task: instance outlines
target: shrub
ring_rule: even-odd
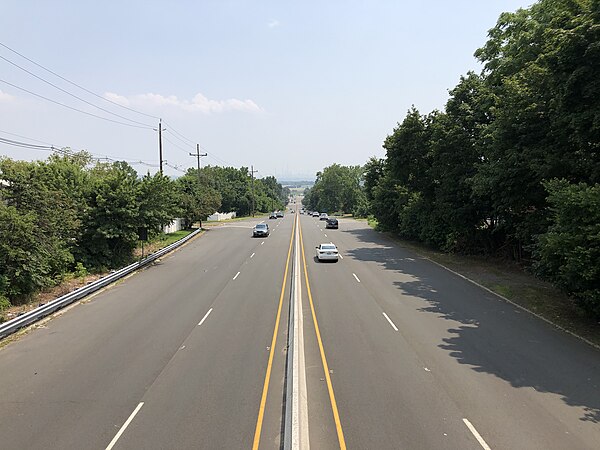
[[[534,249],[534,268],[539,275],[551,281],[572,296],[580,306],[596,317],[600,317],[600,184],[590,185],[583,183],[571,184],[564,180],[553,180],[544,184],[549,195],[547,199],[550,206],[551,216],[551,224],[548,231],[538,236]]]

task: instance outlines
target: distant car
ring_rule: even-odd
[[[265,237],[269,236],[269,228],[267,224],[263,223],[258,223],[253,229],[253,237]]]
[[[315,210],[312,214],[312,217],[319,217],[319,213],[316,211]]]
[[[284,217],[284,213],[281,211],[277,211],[276,214],[277,218],[282,218]]]
[[[326,228],[329,229],[338,229],[338,220],[335,218],[328,218],[326,222]]]
[[[295,211],[293,209],[289,211],[291,212],[289,213],[294,214]]]
[[[332,243],[323,243],[316,247],[316,256],[319,261],[332,261],[337,262],[339,255],[337,247]]]
[[[272,212],[269,216],[269,219],[276,219],[277,217],[277,216],[276,212]]]
[[[321,213],[319,217],[319,220],[328,220],[328,216],[327,213]]]

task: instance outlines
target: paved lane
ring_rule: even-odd
[[[309,255],[318,243],[333,240],[345,258],[336,264],[320,264],[309,260],[308,271],[345,436],[349,448],[484,448],[485,442],[492,448],[596,448],[600,438],[600,394],[598,388],[600,377],[600,358],[596,350],[564,334],[441,268],[392,244],[360,222],[341,219],[339,230],[324,230],[323,223],[304,216],[302,220],[306,250]]]
[[[133,411],[144,402],[113,448],[247,448],[252,442],[285,264],[287,245],[291,232],[291,220],[285,218],[271,237],[263,240],[250,238],[252,223],[238,222],[231,226],[211,230],[157,265],[133,276],[52,320],[0,351],[0,433],[3,449],[25,449],[106,448]],[[273,434],[280,425],[281,392],[274,390],[271,400],[275,405],[265,419],[265,432]],[[282,384],[284,352],[278,352],[276,380]]]

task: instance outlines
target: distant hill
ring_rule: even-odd
[[[301,180],[297,181],[297,180],[292,181],[280,180],[282,181],[278,181],[283,187],[296,188],[303,188],[312,187],[314,184],[314,179],[313,181],[305,180]]]

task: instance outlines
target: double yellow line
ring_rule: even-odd
[[[253,446],[253,450],[258,450],[259,446],[266,402],[271,373],[274,354],[282,307],[288,272],[295,227],[298,226],[302,256],[304,276],[314,325],[327,386],[336,428],[339,445],[341,450],[346,450],[346,445],[330,376],[329,371],[316,314],[308,276],[302,231],[298,215],[296,214],[289,245],[284,275],[275,325],[262,395],[254,438]]]

